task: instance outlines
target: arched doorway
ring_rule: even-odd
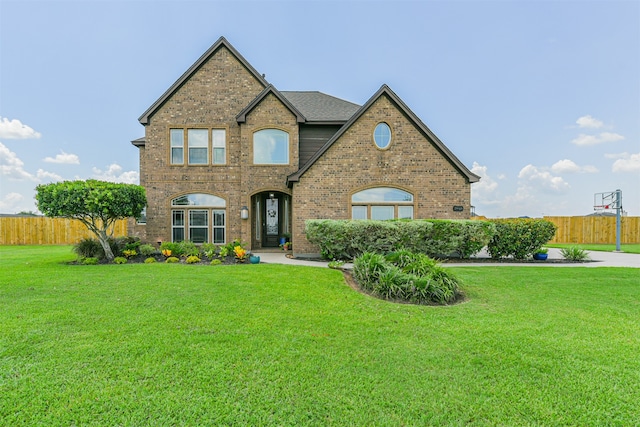
[[[280,239],[284,237],[290,237],[291,229],[291,196],[285,193],[277,191],[266,191],[255,194],[252,198],[252,202],[254,215],[252,227],[252,237],[253,243],[252,247],[259,248],[277,248],[280,243]]]

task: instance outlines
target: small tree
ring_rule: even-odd
[[[114,259],[114,255],[109,244],[108,239],[113,236],[113,232],[116,221],[129,217],[139,217],[146,204],[146,194],[144,188],[138,185],[115,183],[93,180],[85,181],[67,181],[36,186],[36,199],[38,208],[46,217],[60,217],[77,219],[87,226],[97,237],[104,250],[106,258],[110,261]]]

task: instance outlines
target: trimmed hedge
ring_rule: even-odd
[[[426,254],[433,257],[446,257],[455,254],[460,257],[467,258],[477,253],[488,244],[494,233],[495,228],[492,222],[463,220],[409,220],[387,221],[363,220],[307,220],[305,226],[305,233],[309,242],[318,245],[324,259],[353,259],[367,252],[384,254],[405,249],[413,252]]]
[[[496,232],[488,244],[488,250],[492,258],[499,259],[499,258],[512,257],[519,260],[525,259],[531,256],[545,244],[554,237],[557,227],[554,223],[543,219],[518,218],[516,219],[496,219],[490,220],[495,226]]]

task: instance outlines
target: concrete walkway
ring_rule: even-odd
[[[501,266],[548,267],[625,267],[640,268],[640,254],[635,254],[611,252],[587,251],[592,262],[578,263],[547,263],[543,262],[527,263],[498,263],[492,262],[482,263],[478,262],[470,263],[445,263],[444,266],[459,267],[471,267],[490,266],[494,267]],[[263,263],[298,265],[318,267],[327,267],[329,262],[323,261],[309,260],[290,258],[282,251],[276,251],[274,252],[256,252],[255,255],[260,256]],[[550,248],[548,255],[549,260],[558,260],[563,259],[560,249]],[[488,258],[487,254],[482,252],[475,258]],[[343,267],[348,268],[352,268],[352,264],[348,263]]]

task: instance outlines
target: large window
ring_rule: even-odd
[[[375,220],[400,219],[413,219],[414,200],[413,195],[405,191],[399,189],[387,187],[379,187],[365,190],[356,193],[352,195],[352,219],[371,219]]]
[[[196,243],[206,243],[211,242],[215,244],[224,244],[226,232],[226,201],[219,197],[207,194],[196,193],[181,196],[172,200],[172,241],[175,242],[186,240]]]
[[[289,135],[283,131],[275,129],[266,129],[254,133],[253,138],[253,164],[289,164]]]
[[[185,146],[186,144],[187,161],[189,165],[226,164],[226,131],[223,129],[189,128],[191,129],[170,129],[171,164],[178,165],[184,164],[185,160]]]

